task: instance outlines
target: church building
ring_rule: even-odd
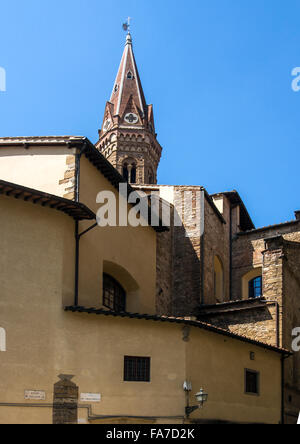
[[[7,424],[126,424],[293,424],[297,422],[300,406],[300,353],[292,352],[293,332],[300,324],[300,211],[295,211],[295,220],[273,226],[256,228],[238,192],[233,190],[211,195],[202,185],[159,185],[158,170],[162,152],[156,133],[154,107],[147,104],[133,50],[132,35],[128,32],[122,57],[109,101],[104,105],[104,113],[96,144],[81,136],[0,137],[0,224],[2,235],[0,266],[1,295],[0,300],[0,424]],[[130,220],[135,202],[128,199],[130,195],[147,202],[147,223],[156,215],[156,224],[144,223],[134,226],[120,221],[124,212],[126,221]],[[114,196],[119,223],[105,226],[99,218],[101,196]]]

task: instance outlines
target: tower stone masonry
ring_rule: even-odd
[[[131,34],[128,33],[122,58],[110,99],[106,104],[102,126],[99,132],[99,138],[96,147],[129,183],[136,184],[157,184],[157,170],[161,156],[162,149],[156,138],[154,118],[152,105],[147,105],[143,91],[133,51]]]

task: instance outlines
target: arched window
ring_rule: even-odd
[[[243,300],[248,300],[246,299],[262,296],[262,269],[261,267],[257,267],[250,270],[245,274],[242,277],[241,283],[242,297]],[[261,293],[257,296],[255,296],[255,294],[259,294],[257,293]]]
[[[257,277],[249,281],[249,298],[258,298],[262,296],[262,277],[260,276]]]
[[[137,164],[135,159],[133,158],[128,158],[124,160],[123,165],[123,173],[122,173],[125,180],[130,183],[135,184],[137,180]]]
[[[215,255],[214,262],[214,294],[216,301],[221,302],[224,300],[224,278],[223,265],[219,257]]]
[[[112,277],[110,275],[103,273],[103,305],[108,308],[117,312],[126,312],[126,293],[122,286]]]
[[[128,71],[127,75],[127,79],[131,80],[132,78],[133,80],[133,75],[131,71]]]
[[[128,164],[126,163],[124,163],[123,168],[123,172],[122,174],[125,180],[128,182],[129,177],[128,170]]]
[[[130,181],[133,185],[134,184],[136,183],[136,165],[134,164],[132,164],[131,172],[131,176]]]

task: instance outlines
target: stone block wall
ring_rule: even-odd
[[[157,282],[156,309],[159,314],[168,314],[180,316],[187,315],[191,315],[200,303],[201,293],[201,267],[200,263],[201,251],[201,235],[200,230],[195,229],[195,218],[200,216],[201,211],[198,205],[201,191],[201,187],[191,187],[180,186],[176,187],[168,187],[168,190],[163,194],[171,206],[171,226],[169,232],[157,234]],[[188,192],[191,205],[184,207],[185,203],[185,192]],[[182,226],[177,226],[174,222],[174,216],[178,219],[182,220]]]
[[[201,267],[200,263],[201,249],[201,235],[200,230],[195,230],[195,219],[200,216],[200,209],[198,207],[199,215],[197,216],[197,205],[200,205],[200,199],[201,187],[183,187],[174,187],[174,212],[177,212],[182,218],[183,225],[173,227],[173,249],[172,261],[173,265],[172,282],[173,293],[172,302],[172,308],[173,314],[179,316],[192,314],[195,308],[200,304],[201,292]],[[192,204],[185,207],[184,197],[186,192],[190,193]]]
[[[248,337],[252,339],[267,343],[271,345],[276,345],[277,341],[277,324],[276,313],[277,309],[275,304],[258,302],[254,304],[250,300],[249,305],[245,305],[244,303],[229,305],[225,308],[213,309],[209,308],[205,308],[200,312],[199,319],[229,331],[236,334]]]
[[[300,242],[300,223],[295,222],[290,224],[284,224],[260,230],[251,231],[245,234],[241,233],[234,236],[233,241],[233,252],[232,275],[232,300],[238,300],[242,298],[242,277],[254,268],[262,267],[263,259],[263,252],[265,249],[265,239],[282,235],[284,239],[289,241]]]
[[[72,200],[75,200],[75,189],[76,183],[75,185],[76,166],[75,168],[76,156],[74,155],[69,155],[66,159],[66,169],[64,174],[64,178],[59,181],[59,184],[64,186],[65,193],[63,195],[64,198]]]
[[[293,329],[300,326],[300,224],[297,222],[260,230],[244,235],[238,235],[234,241],[234,267],[233,271],[234,281],[234,298],[241,298],[240,292],[242,276],[253,267],[261,264],[262,268],[263,288],[263,297],[269,301],[277,301],[279,305],[279,345],[291,351]],[[285,401],[286,423],[295,423],[300,409],[300,353],[296,352],[293,356],[285,361]],[[253,322],[246,334],[251,337],[256,334],[257,327],[268,336],[272,325],[267,321],[260,324]],[[245,326],[248,324],[245,319]]]
[[[172,315],[173,312],[172,307],[172,292],[173,288],[172,284],[173,268],[173,227],[171,227],[169,232],[157,233],[157,247],[156,274],[156,311],[158,315]]]
[[[157,310],[159,314],[187,315],[195,314],[199,306],[203,302],[207,304],[229,300],[230,250],[230,227],[201,187],[189,186],[175,186],[173,190],[171,205],[175,214],[179,215],[183,222],[183,226],[176,226],[172,223],[171,230],[167,233],[158,234],[157,239]],[[216,301],[214,290],[214,259],[216,255],[223,264],[224,290],[222,300]],[[184,197],[186,192],[190,193],[191,205],[184,208]],[[230,204],[226,199],[223,210],[225,215],[229,219]],[[201,223],[195,231],[195,218],[202,218]],[[197,202],[199,198],[203,208],[197,208]],[[200,230],[204,224],[204,235]],[[175,221],[172,213],[171,221]]]
[[[60,380],[54,385],[53,396],[53,424],[57,425],[76,424],[78,423],[78,405],[79,389],[74,382],[70,380],[74,377],[71,375],[60,375],[59,378]]]

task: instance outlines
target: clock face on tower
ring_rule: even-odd
[[[124,120],[128,123],[135,124],[138,122],[138,116],[136,114],[132,113],[127,113],[125,116]]]

